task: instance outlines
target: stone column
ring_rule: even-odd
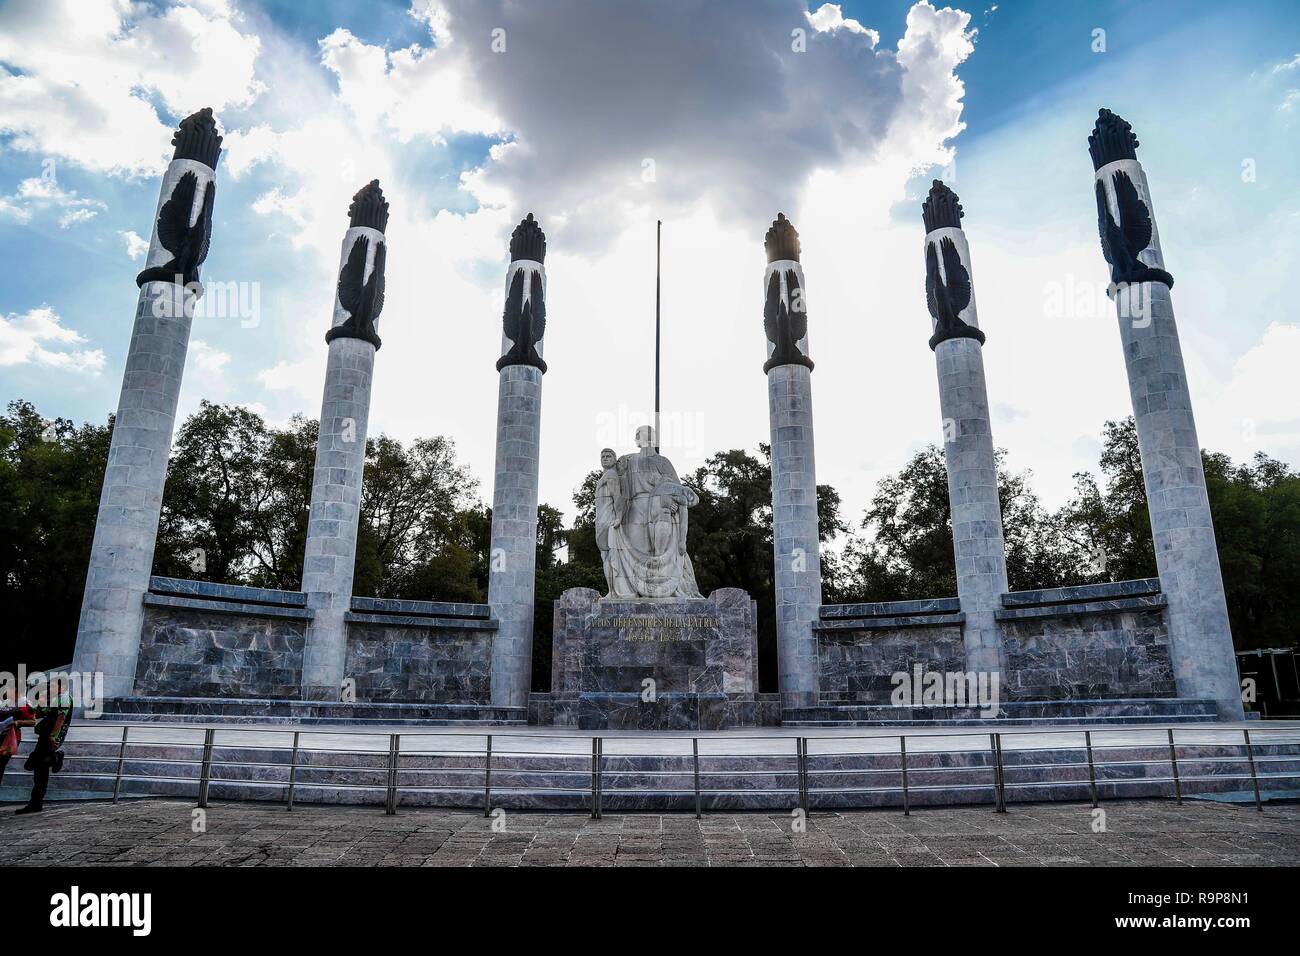
[[[1139,444],[1159,578],[1167,600],[1171,658],[1180,697],[1215,699],[1221,719],[1244,719],[1239,681],[1197,433],[1170,292],[1174,280],[1165,269],[1147,177],[1135,154],[1138,142],[1127,121],[1102,108],[1089,142],[1103,251],[1111,269],[1111,298],[1115,298]]]
[[[995,613],[1008,586],[996,464],[982,354],[985,337],[979,327],[972,284],[970,250],[960,224],[963,213],[957,195],[936,179],[922,208],[926,235],[924,242],[927,270],[927,302],[932,319],[931,347],[935,354],[943,424],[958,594],[964,618],[963,631],[967,670],[1001,675],[1005,657]]]
[[[349,208],[350,223],[342,244],[340,271],[331,330],[327,333],[328,355],[312,489],[302,585],[314,617],[307,631],[303,663],[302,691],[304,700],[339,700],[346,661],[346,613],[350,611],[375,352],[381,344],[375,326],[383,305],[388,207],[377,180],[360,189]]]
[[[819,616],[822,597],[811,385],[813,362],[808,355],[807,312],[798,233],[781,213],[764,237],[768,264],[764,276],[765,301],[764,320],[769,356],[763,368],[768,378],[771,448],[776,624],[779,686],[785,708],[817,704],[819,683],[817,641],[812,626]]]
[[[510,241],[511,261],[507,271],[501,359],[497,363],[499,385],[489,579],[489,603],[499,626],[494,638],[491,671],[493,705],[525,707],[531,684],[534,606],[542,375],[547,370],[542,355],[546,318],[545,235],[531,213],[515,228]]]
[[[143,620],[143,596],[148,590],[165,481],[195,302],[202,293],[198,272],[209,248],[217,164],[222,143],[210,108],[183,119],[173,138],[174,156],[165,173],[144,270],[136,278],[140,290],[105,473],[79,623],[73,666],[76,672],[102,672],[105,697],[122,697],[132,693]]]

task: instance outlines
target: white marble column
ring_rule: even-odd
[[[506,278],[506,306],[503,318],[502,357],[498,360],[499,386],[489,572],[489,603],[499,626],[493,642],[491,669],[492,703],[498,706],[525,707],[531,687],[542,378],[547,366],[542,358],[545,329],[545,236],[531,213],[513,231],[510,247],[511,259]]]
[[[314,617],[307,630],[303,664],[302,691],[304,700],[339,700],[345,673],[347,627],[345,617],[351,604],[375,354],[380,342],[375,325],[382,307],[388,209],[376,180],[357,193],[349,210],[350,224],[343,240],[332,327],[327,335],[328,355],[312,489],[302,587]]]
[[[1101,184],[1114,230],[1105,245],[1112,268],[1112,296],[1115,300],[1142,463],[1158,573],[1166,597],[1171,657],[1179,696],[1215,699],[1221,719],[1241,720],[1244,716],[1239,680],[1197,432],[1173,308],[1148,181],[1135,152],[1138,143],[1127,121],[1103,109],[1088,143],[1095,168],[1094,189]],[[1120,239],[1121,235],[1144,237],[1143,216],[1150,218],[1150,240],[1145,244]],[[1117,245],[1137,255],[1137,266]],[[1137,206],[1134,201],[1128,182],[1136,189]]]
[[[786,707],[812,706],[818,702],[819,681],[817,640],[812,627],[819,615],[822,595],[811,381],[813,363],[808,354],[807,307],[798,233],[781,213],[764,238],[768,262],[764,275],[765,315],[768,355],[764,368],[768,378],[772,479],[774,576],[779,691]]]
[[[184,119],[173,139],[174,157],[164,175],[144,270],[137,279],[140,289],[105,473],[82,605],[73,664],[74,671],[103,673],[105,697],[128,696],[133,688],[143,620],[143,597],[149,588],[165,481],[195,302],[199,292],[198,269],[207,253],[207,241],[192,245],[179,256],[164,246],[159,234],[159,218],[170,219],[178,229],[210,233],[211,199],[221,142],[210,108]],[[176,193],[176,204],[167,205]]]
[[[927,232],[923,247],[927,264],[927,297],[932,319],[931,346],[935,353],[949,491],[958,595],[964,619],[963,630],[967,667],[969,671],[1001,675],[1005,661],[1000,632],[994,616],[1008,585],[996,463],[982,355],[984,336],[979,329],[969,247],[960,223],[963,213],[955,193],[936,179],[922,208]]]

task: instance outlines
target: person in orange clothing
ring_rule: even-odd
[[[36,722],[36,713],[25,696],[17,701],[17,707],[0,709],[0,783],[1,785],[10,758],[17,753],[21,740],[21,727],[33,727]]]

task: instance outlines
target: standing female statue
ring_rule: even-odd
[[[626,599],[649,598],[702,598],[687,551],[688,509],[699,503],[698,494],[681,483],[670,461],[653,450],[653,429],[644,425],[635,432],[640,452],[615,459],[612,449],[602,450],[603,473],[596,486],[596,534],[609,590],[607,598]]]

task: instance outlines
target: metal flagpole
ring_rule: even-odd
[[[662,221],[657,219],[656,246],[656,303],[655,326],[655,393],[654,416],[654,445],[656,454],[660,451],[661,434],[660,429],[660,303],[661,261],[661,233]]]

